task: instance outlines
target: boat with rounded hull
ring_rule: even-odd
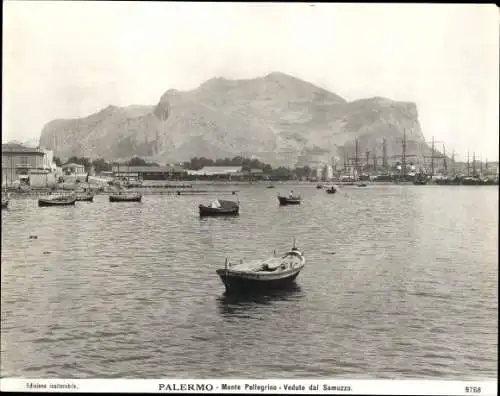
[[[206,205],[200,204],[199,207],[199,213],[201,217],[208,216],[235,216],[239,215],[239,202],[230,201],[226,200],[217,200],[210,204]]]
[[[58,196],[60,197],[50,198],[39,198],[38,201],[38,205],[39,207],[60,206],[74,206],[76,201],[77,200],[75,196]]]
[[[115,194],[109,195],[109,202],[141,202],[142,198],[142,194],[140,193],[117,193],[119,194]]]
[[[338,191],[337,190],[334,186],[329,187],[326,191],[329,194],[334,194]]]
[[[226,260],[225,268],[216,270],[216,272],[225,286],[227,292],[233,292],[237,293],[277,289],[286,287],[293,283],[305,265],[306,260],[302,252],[295,247],[280,257],[275,257],[265,260],[259,260],[233,265]]]
[[[301,202],[301,197],[299,196],[282,196],[278,195],[279,204],[282,205],[299,205]]]

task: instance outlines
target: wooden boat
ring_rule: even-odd
[[[142,194],[138,192],[139,193],[124,193],[120,192],[118,193],[109,195],[109,202],[141,202],[142,198]]]
[[[323,189],[323,185],[319,184],[315,187],[318,189]]]
[[[271,189],[276,187],[273,185],[269,185],[265,187],[268,189]]]
[[[306,260],[303,254],[295,245],[292,249],[279,257],[273,257],[263,260],[256,260],[245,263],[233,264],[226,259],[225,268],[216,270],[228,293],[241,293],[284,288],[293,283],[305,265]]]
[[[60,196],[44,198],[39,198],[38,201],[38,206],[40,207],[57,206],[74,206],[76,201],[77,200],[75,196],[71,195],[69,196]]]
[[[333,186],[330,187],[325,191],[329,194],[333,194],[337,192],[336,188]]]
[[[1,206],[2,210],[3,208],[7,208],[8,206],[9,200],[7,199],[2,199],[1,202]]]
[[[77,201],[80,201],[93,202],[94,195],[93,193],[89,193],[85,192],[83,193],[77,193],[75,196]]]
[[[199,204],[199,212],[200,216],[231,216],[239,215],[239,202],[230,201],[226,200],[216,200],[207,205]]]
[[[299,205],[301,202],[301,197],[297,195],[293,195],[285,196],[278,195],[279,204],[282,205]]]
[[[365,183],[359,183],[358,182],[357,187],[367,187],[367,184]]]

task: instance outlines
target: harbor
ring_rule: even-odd
[[[496,291],[498,191],[495,187],[460,187],[376,184],[361,188],[345,185],[332,195],[310,183],[296,183],[267,189],[265,184],[240,185],[238,195],[240,210],[238,216],[200,217],[198,206],[218,196],[144,195],[141,203],[109,203],[107,194],[97,194],[92,202],[76,202],[75,206],[38,208],[36,198],[12,199],[7,210],[2,210],[3,338],[7,343],[6,355],[17,358],[4,359],[3,372],[5,376],[22,373],[39,377],[53,376],[91,378],[100,375],[127,377],[139,372],[146,378],[207,376],[212,377],[240,376],[252,369],[256,376],[279,375],[294,379],[336,369],[343,377],[360,378],[367,372],[377,372],[380,378],[394,376],[456,378],[466,375],[494,376],[496,372],[496,299],[488,298]],[[290,250],[294,239],[308,261],[290,288],[251,295],[226,295],[225,286],[216,272],[227,262],[236,263],[270,258]],[[276,194],[286,195],[292,190],[303,197],[300,205],[280,206]],[[255,346],[265,337],[279,341],[267,344],[265,357],[254,355]],[[478,353],[457,364],[443,366],[443,362],[460,361],[471,342]],[[295,354],[288,353],[300,337],[305,347]],[[74,355],[74,361],[62,361],[57,356],[65,351]],[[334,363],[325,364],[334,349],[339,351]],[[367,353],[377,355],[377,359],[366,359]],[[237,367],[229,362],[238,356]]]

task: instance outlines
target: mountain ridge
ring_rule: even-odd
[[[426,145],[419,123],[417,105],[411,102],[398,102],[383,97],[363,98],[349,102],[340,96],[316,85],[281,72],[273,72],[262,77],[232,80],[221,77],[211,78],[192,90],[184,91],[173,89],[166,90],[155,105],[133,105],[122,107],[110,105],[97,112],[81,118],[52,120],[43,127],[39,143],[64,158],[72,155],[119,160],[137,155],[158,162],[186,161],[193,157],[231,157],[237,155],[252,156],[274,165],[293,165],[298,162],[328,162],[332,156],[340,156],[344,149],[351,153],[354,139],[359,139],[361,151],[381,152],[380,138],[387,138],[388,155],[400,154],[402,133],[405,129],[408,139],[414,142],[418,150],[425,151]],[[321,148],[324,152],[318,155],[314,148]]]

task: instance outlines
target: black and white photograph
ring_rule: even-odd
[[[499,11],[494,4],[403,4],[363,3],[22,1],[3,1],[1,277],[1,382],[11,379],[276,380],[353,380],[347,388],[309,388],[309,392],[355,392],[357,380],[497,381],[498,359],[499,98]],[[219,391],[252,391],[251,385],[231,388],[223,384]],[[486,389],[470,385],[460,392],[487,394]],[[156,391],[176,390],[163,382]]]

